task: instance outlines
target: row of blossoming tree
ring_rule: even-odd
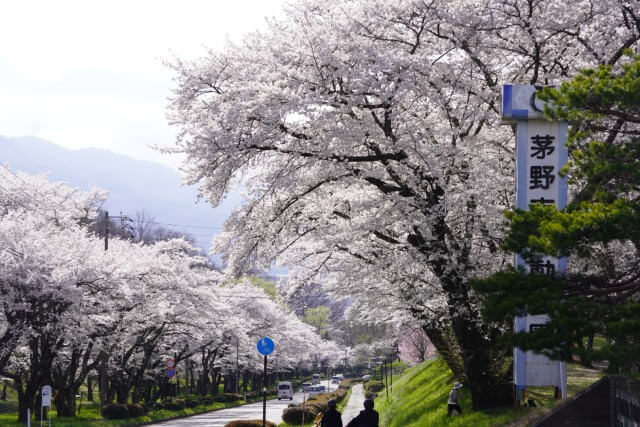
[[[336,347],[320,338],[285,307],[257,288],[244,283],[223,286],[220,275],[197,249],[183,239],[173,239],[146,245],[117,238],[110,239],[106,251],[103,239],[89,232],[106,194],[97,188],[84,193],[65,184],[49,182],[45,177],[15,173],[3,167],[0,182],[0,373],[11,381],[18,393],[20,421],[25,421],[27,408],[37,406],[42,385],[51,384],[54,390],[54,400],[59,416],[72,416],[75,411],[75,396],[88,380],[98,384],[101,404],[112,402],[151,403],[167,394],[166,359],[174,358],[178,370],[186,374],[187,365],[199,393],[216,392],[221,376],[233,377],[237,364],[246,383],[261,370],[262,362],[255,349],[256,339],[267,334],[278,344],[269,370],[290,371],[296,368],[306,368],[311,354],[320,354],[332,360],[338,360]]]

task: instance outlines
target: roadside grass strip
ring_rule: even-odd
[[[87,402],[82,402],[82,406],[81,415],[74,417],[57,417],[54,409],[51,417],[52,425],[58,427],[111,427],[118,426],[122,427],[131,426],[136,426],[190,416],[227,408],[239,406],[249,403],[242,400],[233,402],[216,402],[206,405],[201,405],[191,408],[185,408],[181,410],[170,410],[164,409],[150,412],[145,415],[133,418],[121,419],[105,419],[100,416],[98,409],[98,405]],[[17,421],[17,413],[8,413],[0,414],[0,426],[7,427],[24,427],[25,425]],[[39,426],[41,422],[32,418],[31,424],[34,426]]]

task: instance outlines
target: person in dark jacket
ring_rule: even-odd
[[[328,409],[323,415],[320,426],[323,427],[343,427],[343,425],[340,412],[336,410],[336,401],[332,399],[328,401]]]
[[[379,427],[379,414],[373,409],[374,405],[374,401],[371,399],[365,399],[364,404],[364,410],[359,413],[359,415],[352,419],[346,427]]]

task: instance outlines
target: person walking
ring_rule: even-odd
[[[379,416],[378,412],[373,409],[374,405],[373,399],[364,399],[364,410],[360,411],[359,415],[352,419],[346,427],[379,427]]]
[[[336,400],[332,399],[328,401],[328,410],[324,414],[321,420],[320,427],[343,427],[342,419],[341,414],[336,408]]]
[[[454,409],[461,415],[462,411],[461,407],[458,402],[458,391],[463,385],[459,382],[455,382],[454,386],[449,394],[448,403],[448,416],[452,416],[451,415]]]

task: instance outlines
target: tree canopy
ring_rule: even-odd
[[[368,317],[385,320],[406,312],[416,317],[456,375],[470,385],[475,409],[511,400],[509,383],[508,348],[496,340],[511,323],[483,322],[478,299],[469,286],[470,279],[485,277],[510,263],[510,255],[499,248],[503,238],[502,212],[512,205],[514,139],[511,129],[497,125],[500,87],[504,83],[546,84],[563,80],[585,67],[618,62],[624,50],[638,43],[638,5],[620,1],[477,1],[451,2],[306,0],[288,6],[284,20],[270,20],[268,30],[248,35],[243,42],[191,62],[175,59],[176,86],[170,107],[170,119],[181,129],[175,150],[187,154],[183,167],[190,183],[199,183],[202,195],[215,205],[239,181],[247,188],[247,203],[234,212],[213,248],[224,253],[230,277],[238,273],[249,260],[289,265],[292,285],[319,280],[338,293],[354,295]]]

